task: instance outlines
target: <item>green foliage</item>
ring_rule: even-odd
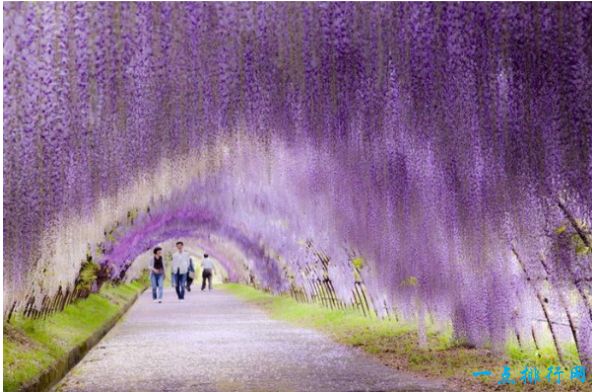
[[[365,263],[364,264],[364,259],[361,257],[357,257],[352,260],[352,265],[357,269],[362,269]]]
[[[585,246],[577,246],[576,249],[576,254],[582,256],[592,254],[592,248]]]
[[[401,282],[401,285],[405,287],[414,287],[418,285],[418,280],[417,278],[413,276],[409,276]]]
[[[572,240],[574,244],[576,253],[579,256],[583,256],[587,255],[592,254],[592,248],[588,247],[584,241],[580,236],[580,235],[576,233],[572,236]],[[592,238],[589,238],[589,243],[592,243]]]
[[[91,260],[82,264],[78,279],[77,280],[76,285],[79,289],[83,289],[90,290],[93,284],[97,279],[97,275],[100,269],[99,265]]]
[[[44,320],[25,318],[21,314],[16,314],[10,324],[4,324],[3,348],[4,361],[3,365],[4,379],[3,386],[5,391],[16,391],[23,385],[37,377],[76,346],[82,343],[98,330],[121,310],[123,306],[146,287],[146,280],[140,280],[129,284],[114,285],[106,285],[101,289],[100,293],[92,294],[86,299],[78,301],[66,307],[64,311],[51,315]]]
[[[567,224],[558,227],[554,230],[557,235],[563,235],[561,234],[569,235],[575,249],[576,254],[580,256],[584,256],[592,253],[592,249],[589,247],[581,236],[580,233],[587,239],[588,243],[592,243],[592,234],[591,236],[588,227],[580,220],[576,219],[576,224],[578,225],[580,232],[578,233],[571,225],[569,231]]]
[[[567,229],[566,225],[561,225],[563,226],[560,226],[555,229],[555,233],[557,234],[561,234],[565,232]]]
[[[127,217],[130,222],[134,222],[137,217],[138,217],[139,213],[139,212],[138,208],[133,208],[127,212]]]

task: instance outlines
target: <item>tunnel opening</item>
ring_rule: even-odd
[[[367,315],[412,321],[424,336],[426,319],[453,328],[455,339],[467,347],[503,349],[509,341],[521,347],[549,342],[559,357],[573,345],[581,362],[590,365],[592,320],[592,172],[590,30],[591,8],[587,5],[525,7],[519,4],[487,5],[469,4],[326,4],[276,5],[112,3],[70,5],[65,3],[11,3],[4,6],[4,190],[4,318],[9,321],[15,312],[38,317],[98,288],[102,282],[125,280],[136,259],[153,247],[172,238],[192,238],[218,256],[231,281],[241,281],[276,294],[287,293],[307,301],[317,297],[327,307],[356,306]]]

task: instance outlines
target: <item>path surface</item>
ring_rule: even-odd
[[[442,391],[442,384],[421,379],[390,369],[357,349],[339,345],[317,331],[295,327],[283,322],[270,319],[264,312],[223,291],[201,292],[195,290],[187,294],[184,302],[178,302],[172,289],[167,289],[163,304],[152,303],[150,290],[146,291],[124,317],[55,388],[59,391],[286,391]]]

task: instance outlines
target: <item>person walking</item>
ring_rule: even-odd
[[[194,280],[195,276],[195,270],[193,260],[191,257],[189,260],[189,265],[187,277],[187,282],[186,287],[187,291],[191,291],[191,286]]]
[[[212,289],[212,274],[214,270],[214,265],[210,258],[209,260],[208,254],[204,254],[204,258],[202,264],[202,285],[201,290],[204,291],[206,286],[206,280],[208,281],[208,285],[210,292]]]
[[[172,274],[174,278],[173,280],[178,298],[182,302],[184,299],[186,279],[189,267],[189,254],[183,250],[184,243],[180,241],[176,243],[176,245],[178,251],[173,254],[172,267]]]
[[[163,295],[164,273],[164,264],[162,254],[162,248],[156,247],[153,252],[154,256],[150,260],[149,264],[150,272],[150,279],[152,288],[152,292],[153,302],[157,302],[162,303]]]

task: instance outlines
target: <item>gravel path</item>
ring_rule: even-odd
[[[118,324],[61,382],[55,389],[59,391],[323,391],[439,391],[444,389],[442,384],[392,370],[359,350],[337,344],[317,331],[295,327],[283,322],[270,319],[264,312],[223,291],[201,292],[195,290],[187,294],[184,302],[178,302],[172,289],[166,289],[163,304],[152,303],[150,290],[146,291]]]

